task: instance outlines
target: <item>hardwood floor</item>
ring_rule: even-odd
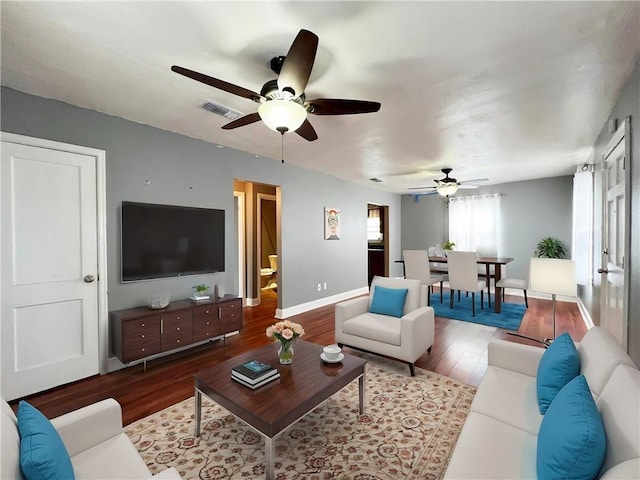
[[[193,395],[193,375],[198,371],[250,349],[270,343],[265,334],[265,328],[275,321],[276,296],[271,292],[266,292],[259,307],[244,307],[244,329],[238,334],[227,338],[225,342],[217,341],[166,357],[148,362],[146,371],[138,365],[104,375],[95,376],[28,397],[27,400],[50,418],[111,396],[123,406],[123,421],[125,425],[188,398]],[[509,335],[505,330],[436,317],[434,346],[430,354],[425,353],[416,363],[418,367],[448,376],[467,384],[477,386],[484,375],[487,365],[487,345],[490,338],[498,338],[535,345],[535,343]],[[289,318],[305,326],[305,340],[326,345],[334,342],[334,306],[330,305]],[[535,338],[551,337],[551,301],[531,298],[519,332]],[[576,303],[558,302],[556,308],[557,335],[567,330],[575,341],[580,341],[587,331]],[[524,303],[524,298],[507,296],[507,301]],[[17,402],[12,402],[12,407],[17,408]]]

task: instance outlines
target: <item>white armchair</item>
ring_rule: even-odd
[[[430,352],[434,341],[434,309],[426,305],[427,287],[417,280],[381,277],[375,276],[372,281],[369,296],[352,299],[337,304],[335,308],[335,332],[336,342],[341,346],[345,346],[388,357],[407,363],[410,369],[411,375],[415,375],[414,362],[426,352]],[[392,289],[408,289],[401,317],[369,312],[377,286]]]
[[[115,400],[111,398],[87,406],[53,419],[51,423],[60,437],[70,457],[76,479],[181,479],[176,468],[169,468],[153,476],[131,441],[123,431],[121,405]],[[20,467],[20,436],[18,430],[16,417],[7,402],[2,399],[2,461],[0,465],[0,478],[23,479]]]

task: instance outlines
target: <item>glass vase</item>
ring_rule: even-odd
[[[294,357],[293,341],[289,342],[279,342],[278,355],[279,360],[280,364],[286,365],[292,363],[293,355]]]

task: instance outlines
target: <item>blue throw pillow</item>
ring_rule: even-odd
[[[75,476],[70,458],[62,440],[55,428],[47,418],[37,409],[25,401],[19,403],[17,414],[18,428],[20,436],[20,464],[23,474],[27,480],[73,480]]]
[[[542,479],[592,479],[596,477],[603,463],[606,450],[606,436],[602,420],[584,376],[580,375],[569,382],[555,397],[543,419],[539,430],[537,442],[537,478]]]
[[[373,297],[369,310],[371,313],[375,313],[397,317],[399,318],[403,316],[404,305],[408,291],[408,289],[397,289],[387,288],[376,285],[374,288]]]
[[[579,374],[580,370],[580,362],[578,353],[572,340],[568,333],[565,332],[554,340],[542,356],[537,371],[537,394],[540,413],[544,415],[549,406],[557,394],[565,385]]]

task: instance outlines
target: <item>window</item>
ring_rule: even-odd
[[[381,217],[379,208],[371,208],[368,210],[367,227],[367,238],[368,242],[378,243],[383,241],[383,237],[381,225]]]
[[[576,264],[576,275],[578,284],[587,285],[591,283],[592,279],[592,265],[593,247],[592,243],[593,213],[593,173],[590,169],[574,174],[573,187],[573,228],[572,257]]]
[[[499,253],[501,249],[500,240],[500,194],[495,194],[460,197],[449,198],[449,240],[455,243],[456,250],[467,251],[475,251],[480,247],[492,246]]]

